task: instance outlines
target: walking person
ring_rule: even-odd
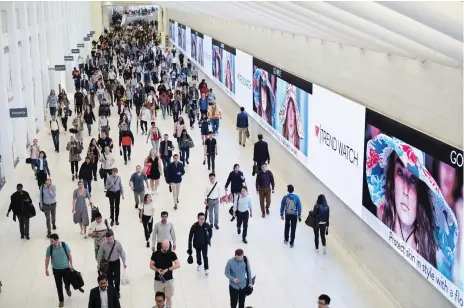
[[[153,252],[151,258],[150,265],[150,269],[155,272],[154,288],[155,292],[163,292],[166,296],[166,303],[168,308],[172,308],[172,299],[174,292],[174,284],[173,271],[180,268],[180,263],[176,254],[176,253],[169,249],[170,245],[169,240],[163,240],[161,249]]]
[[[78,113],[76,118],[73,119],[72,123],[74,130],[75,136],[79,143],[83,144],[83,137],[84,125],[84,121],[82,115],[82,113]]]
[[[130,177],[129,185],[134,193],[135,207],[137,210],[139,204],[143,204],[145,195],[145,186],[146,186],[148,190],[149,185],[148,184],[148,179],[146,174],[142,172],[142,168],[139,164],[136,168],[136,172],[132,174],[131,179]]]
[[[106,183],[108,176],[112,174],[115,162],[115,159],[113,155],[110,151],[110,147],[105,145],[104,150],[104,151],[100,157],[99,162],[100,160],[102,171],[103,169],[103,180],[106,186]]]
[[[326,236],[328,235],[330,212],[330,210],[326,200],[325,195],[322,194],[317,197],[316,206],[315,204],[312,215],[316,218],[316,226],[314,229],[314,233],[315,249],[316,253],[319,253],[319,233],[320,235],[323,248],[323,252],[324,256],[327,252],[326,245]]]
[[[56,186],[52,184],[52,179],[48,178],[45,183],[40,190],[40,202],[42,206],[42,209],[46,218],[47,238],[50,238],[52,228],[56,231],[56,207],[57,203],[56,198]]]
[[[148,143],[149,138],[151,140],[152,148],[157,152],[155,153],[159,153],[160,139],[161,141],[162,136],[160,131],[155,122],[151,122],[151,127],[148,134],[147,133],[147,138],[146,142]]]
[[[120,284],[121,264],[120,260],[122,260],[124,269],[127,268],[125,252],[121,243],[115,239],[113,231],[110,230],[106,232],[106,241],[102,242],[99,249],[97,257],[97,264],[100,265],[103,259],[108,261],[108,271],[106,274],[108,278],[108,282],[110,286],[115,287],[119,298],[120,298]]]
[[[89,138],[91,135],[91,129],[92,125],[96,119],[94,114],[91,108],[91,106],[87,105],[85,108],[84,116],[83,117],[87,127]]]
[[[167,307],[165,302],[166,298],[164,292],[157,291],[155,295],[155,306],[152,308],[165,308]]]
[[[209,125],[210,123],[206,113],[202,113],[198,123],[200,129],[202,142],[202,145],[204,145],[208,135],[209,131]]]
[[[34,172],[35,172],[36,168],[36,161],[40,152],[40,148],[38,144],[38,140],[36,138],[32,141],[34,142],[29,146],[28,152],[30,160],[31,167]]]
[[[50,121],[50,135],[51,133],[53,143],[55,148],[55,152],[59,153],[59,139],[60,127],[55,115],[53,115],[51,120]]]
[[[185,173],[184,165],[179,161],[179,154],[174,154],[173,158],[173,162],[168,165],[166,169],[166,180],[169,185],[169,190],[172,191],[174,204],[174,209],[177,210],[179,201],[180,186],[182,181],[182,177]]]
[[[56,95],[54,90],[52,89],[50,92],[49,96],[47,98],[46,107],[49,108],[50,114],[52,117],[56,115],[56,113],[58,105],[58,98]]]
[[[149,248],[150,244],[149,240],[153,230],[153,220],[155,209],[153,203],[153,201],[150,194],[145,194],[143,201],[143,205],[140,211],[140,221],[143,225],[145,238],[146,240],[146,247]]]
[[[82,160],[80,155],[82,152],[83,148],[82,146],[76,139],[72,134],[65,150],[69,151],[69,161],[71,166],[72,178],[73,181],[78,178],[78,162]]]
[[[229,259],[226,265],[225,270],[225,276],[228,278],[229,282],[230,308],[237,308],[237,303],[239,308],[245,308],[245,301],[247,294],[248,288],[253,288],[253,281],[251,269],[248,258],[244,255],[244,251],[241,249],[237,249],[235,252],[235,257]]]
[[[246,239],[247,235],[249,218],[253,217],[252,216],[252,203],[250,197],[248,196],[248,192],[247,187],[242,187],[240,193],[237,197],[236,202],[233,203],[233,216],[237,218],[237,233],[240,235],[242,232],[242,242],[246,244],[248,243]],[[243,232],[240,231],[243,224]]]
[[[185,164],[189,165],[190,149],[192,146],[193,148],[193,140],[188,133],[186,129],[183,129],[181,134],[179,138],[179,144],[180,154],[181,160],[185,167]]]
[[[101,245],[105,240],[106,236],[106,232],[110,230],[107,220],[102,218],[102,214],[98,211],[94,214],[95,221],[93,221],[89,227],[89,229],[88,236],[94,239],[94,245],[95,259],[97,259],[99,249]]]
[[[82,111],[84,100],[84,95],[81,91],[81,89],[77,89],[75,94],[74,97],[74,101],[75,111],[77,114],[82,113],[83,109]]]
[[[155,224],[154,229],[152,235],[152,251],[161,250],[162,246],[162,242],[166,240],[169,242],[169,250],[173,249],[174,251],[176,248],[176,237],[174,227],[172,223],[168,221],[168,211],[161,211],[161,220]]]
[[[49,276],[49,264],[51,263],[57,291],[58,295],[59,303],[59,307],[64,307],[63,282],[65,287],[66,293],[70,298],[72,294],[70,286],[71,286],[71,272],[73,269],[73,260],[70,247],[66,243],[59,240],[59,236],[55,233],[50,235],[50,245],[46,248],[45,268],[45,272],[46,276]]]
[[[68,118],[71,114],[72,113],[70,109],[65,104],[63,101],[60,101],[58,109],[58,116],[61,120],[62,125],[66,135],[67,129],[67,124]]]
[[[321,294],[318,298],[317,304],[318,302],[318,308],[329,308],[330,302],[331,302],[331,298],[327,295],[325,294]]]
[[[174,137],[177,139],[178,145],[180,144],[180,138],[183,130],[186,129],[185,122],[184,124],[184,119],[181,117],[179,117],[179,119],[176,123],[175,121],[173,132]]]
[[[89,223],[89,217],[86,200],[87,198],[90,204],[91,202],[91,198],[88,190],[84,188],[84,183],[80,180],[78,183],[78,188],[74,190],[73,197],[72,207],[73,219],[74,224],[79,224],[80,228],[80,234],[87,238],[87,234],[86,230]]]
[[[151,122],[151,114],[150,109],[149,109],[144,105],[143,105],[140,111],[140,116],[139,114],[140,121],[141,119],[140,126],[142,131],[142,135],[147,134],[147,141],[150,135],[148,133],[148,123]]]
[[[102,274],[98,276],[97,280],[98,282],[98,287],[93,288],[90,292],[89,299],[88,308],[122,308],[119,300],[119,296],[117,290],[113,287],[108,285],[107,276]]]
[[[210,131],[208,133],[208,137],[205,141],[204,148],[204,160],[203,164],[205,164],[205,160],[207,160],[208,170],[212,170],[213,174],[215,171],[215,159],[218,153],[217,144],[217,140],[213,137],[213,133],[214,132]]]
[[[208,108],[208,117],[211,123],[213,133],[216,135],[219,133],[219,127],[220,121],[222,118],[222,113],[221,109],[214,99],[213,100]],[[212,94],[212,89],[210,89],[210,90]]]
[[[261,210],[262,214],[262,218],[265,218],[265,214],[270,215],[270,210],[269,210],[271,202],[271,190],[274,194],[275,184],[273,175],[271,171],[267,170],[267,165],[265,162],[261,167],[261,171],[257,174],[256,179],[256,190],[259,197]]]
[[[284,243],[288,245],[289,239],[289,230],[290,232],[290,248],[294,248],[294,242],[297,224],[297,220],[301,222],[301,217],[302,205],[300,200],[298,196],[294,192],[294,188],[291,184],[287,186],[287,190],[288,194],[282,198],[280,210],[280,215],[282,220],[285,220],[284,239]]]
[[[244,107],[240,107],[240,113],[237,114],[236,129],[237,127],[239,138],[239,145],[242,145],[244,148],[246,142],[248,130],[249,123],[248,122],[248,116],[246,112]]]
[[[99,147],[95,138],[92,138],[89,144],[87,153],[87,157],[89,157],[89,162],[92,170],[93,178],[94,181],[97,181],[97,175],[98,163],[100,155],[101,150],[99,150]]]
[[[189,233],[188,248],[188,254],[191,255],[192,253],[192,246],[196,251],[197,271],[200,271],[202,263],[202,257],[204,265],[205,275],[209,274],[208,248],[211,244],[211,240],[213,235],[213,231],[210,225],[205,220],[205,214],[201,212],[202,213],[198,213],[197,218],[198,220],[192,226]]]
[[[163,137],[163,141],[160,142],[160,156],[162,160],[163,166],[163,170],[165,170],[167,166],[167,165],[171,163],[172,151],[174,150],[174,146],[172,142],[172,141],[169,140],[169,138],[168,134],[164,134]]]
[[[10,200],[10,205],[6,216],[8,217],[10,212],[13,211],[13,221],[16,221],[16,218],[18,218],[19,227],[21,236],[21,240],[25,238],[28,240],[30,239],[29,232],[29,224],[30,216],[29,212],[27,208],[28,206],[32,205],[32,201],[28,192],[23,190],[23,184],[17,184],[17,188],[16,192],[11,195]]]
[[[161,175],[162,175],[164,170],[162,168],[161,164],[161,160],[157,153],[156,153],[154,149],[151,149],[147,158],[145,159],[144,164],[144,169],[145,173],[150,181],[149,180],[150,186],[151,194],[158,194],[158,189],[160,181]]]
[[[234,170],[230,172],[225,185],[225,194],[227,194],[229,183],[231,186],[231,193],[233,198],[232,202],[234,203],[236,200],[242,189],[242,188],[246,186],[245,179],[243,172],[240,171],[240,167],[239,164],[234,164],[233,169]]]
[[[93,166],[91,162],[91,160],[89,156],[85,157],[85,161],[81,164],[79,172],[79,180],[82,180],[84,184],[84,188],[88,190],[90,196],[92,194]]]
[[[111,222],[111,226],[113,226],[116,220],[116,225],[119,225],[120,202],[121,198],[124,200],[124,191],[121,179],[119,176],[117,167],[112,169],[112,174],[108,176],[105,182],[106,194],[109,200],[110,206],[110,210],[111,214],[110,216]]]
[[[219,227],[219,216],[221,192],[219,183],[216,181],[216,177],[214,173],[209,173],[209,181],[206,186],[204,194],[205,196],[205,200],[204,202],[206,206],[206,215],[209,216],[209,224],[212,225],[214,220],[214,226],[218,231]]]
[[[267,142],[263,141],[263,136],[262,134],[258,134],[258,140],[254,145],[253,160],[255,165],[257,165],[257,171],[261,170],[262,165],[266,163],[270,165],[270,158],[268,146]],[[255,174],[254,172],[253,175]]]
[[[47,157],[44,151],[40,151],[39,155],[36,161],[36,177],[38,184],[39,189],[41,188],[50,174],[49,166],[48,164]]]
[[[124,159],[124,164],[127,165],[127,161],[129,160],[130,162],[131,158],[131,148],[134,144],[134,138],[133,134],[128,128],[128,126],[123,124],[121,129],[119,133],[119,145],[120,149],[122,146],[122,151]]]

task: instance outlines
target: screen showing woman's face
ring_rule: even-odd
[[[267,107],[267,90],[263,83],[263,85],[260,88],[261,103],[261,107],[263,112],[263,116],[265,114]]]
[[[453,205],[452,198],[452,194],[455,182],[455,176],[456,172],[455,168],[451,167],[445,163],[441,162],[439,164],[439,178],[440,188],[445,199],[448,203],[448,204]]]
[[[418,180],[404,165],[398,157],[395,162],[394,179],[394,185],[395,189],[394,194],[395,203],[400,222],[404,225],[410,226],[414,224],[417,216],[418,199],[416,186]]]
[[[295,104],[293,100],[291,100],[293,99],[289,100],[287,112],[287,119],[286,123],[288,130],[289,136],[294,136],[295,134],[296,126],[295,128],[296,119],[296,115]]]

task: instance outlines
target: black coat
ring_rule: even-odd
[[[168,140],[169,141],[164,141],[164,140],[160,142],[160,154],[161,158],[166,158],[172,157],[172,150],[168,150],[168,155],[169,156],[165,157],[164,152],[165,154],[166,143],[168,147],[172,149],[174,148],[172,141]]]
[[[213,235],[213,231],[211,226],[206,222],[205,221],[201,227],[198,222],[197,222],[192,225],[192,226],[190,230],[189,237],[188,247],[190,251],[192,249],[192,245],[193,243],[193,248],[204,248],[208,245],[211,245],[211,239]]]
[[[11,200],[10,205],[8,211],[8,213],[12,211],[13,211],[14,216],[13,217],[14,221],[16,216],[24,216],[27,214],[25,206],[29,203],[32,203],[30,196],[27,192],[23,190],[21,195],[21,193],[17,191],[11,195],[10,200]]]
[[[79,179],[91,181],[93,179],[92,170],[92,166],[89,162],[88,165],[85,161],[81,164],[79,172]]]
[[[264,141],[260,140],[262,141],[259,141],[254,144],[254,148],[253,161],[258,162],[265,162],[271,159],[270,158],[268,147],[268,144]]]
[[[121,308],[121,306],[118,297],[117,290],[113,287],[109,286],[107,287],[108,301],[108,308]],[[99,287],[95,287],[97,288],[94,288],[90,291],[88,308],[101,308],[101,304],[100,293]]]
[[[139,107],[143,105],[143,93],[141,91],[139,92],[136,91],[133,95],[133,103],[137,106]]]
[[[231,171],[229,175],[226,182],[225,186],[226,190],[230,183],[231,185],[231,193],[239,193],[241,190],[245,181],[243,178],[242,180],[243,174],[240,170],[236,174],[235,171]]]

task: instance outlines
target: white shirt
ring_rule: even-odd
[[[153,202],[148,203],[150,204],[145,204],[144,202],[143,207],[143,215],[148,216],[152,216],[153,206]]]
[[[116,74],[112,71],[110,71],[108,75],[108,77],[111,81],[112,80],[116,79]]]
[[[50,125],[50,127],[51,131],[55,131],[59,130],[58,121],[56,120],[52,121],[54,120],[51,120]]]
[[[103,292],[100,288],[99,292],[100,290],[101,307],[102,308],[108,308],[108,295],[107,290],[106,288]]]
[[[151,113],[149,109],[147,107],[144,111],[144,120],[147,122],[151,122]]]
[[[220,189],[221,185],[218,182],[213,191],[212,189],[215,184],[210,182],[208,182],[208,183],[205,187],[204,195],[206,199],[211,190],[211,192],[210,197],[209,195],[208,199],[218,199],[221,197],[221,193]]]

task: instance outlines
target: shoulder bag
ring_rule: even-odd
[[[246,296],[250,296],[253,292],[253,287],[250,287],[250,278],[248,274],[249,274],[248,265],[248,260],[246,256],[244,256],[245,267],[247,278],[247,284],[244,290],[245,290],[245,294]],[[256,276],[251,279],[251,284],[254,285]]]
[[[104,258],[100,261],[99,268],[100,272],[107,274],[109,271],[109,259],[110,259],[116,243],[116,241],[115,239],[112,247],[108,256],[108,260],[104,259]]]
[[[215,182],[215,183],[212,188],[208,194],[206,198],[207,200],[206,200],[205,213],[205,221],[206,221],[208,213],[208,209],[209,209],[208,203],[207,201],[212,192],[215,188],[218,182]]]
[[[103,169],[103,165],[101,164],[99,171],[99,175],[102,180],[104,177],[105,170]],[[103,152],[103,156],[106,162],[106,157],[104,153]]]
[[[39,205],[40,212],[41,210],[43,213],[44,209],[43,198],[44,195],[43,188],[44,190],[43,186],[44,186],[43,184],[40,190],[41,194]]]
[[[116,193],[114,192],[109,190],[109,188],[106,192],[106,197],[110,198],[110,195],[111,197],[113,193]],[[113,187],[116,183],[118,180],[119,179],[120,179],[118,175],[116,179],[114,182],[111,187]]]

